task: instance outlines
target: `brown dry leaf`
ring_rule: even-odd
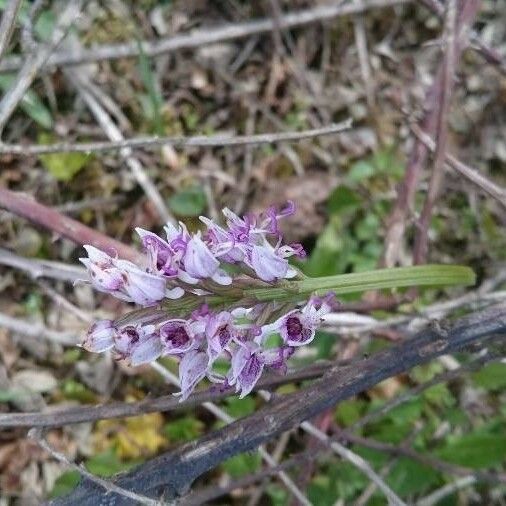
[[[38,446],[36,442],[26,439],[19,439],[17,441],[0,446],[0,489],[6,493],[19,491],[22,485],[20,477],[24,469],[32,462],[37,462],[46,459],[44,451]]]

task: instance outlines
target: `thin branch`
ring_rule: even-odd
[[[4,53],[7,48],[13,31],[15,26],[16,18],[22,0],[9,0],[4,8],[2,18],[0,24],[0,61],[2,58]]]
[[[312,506],[311,504],[291,479],[284,471],[279,471],[278,476],[285,486],[300,503],[305,506]],[[205,401],[202,406],[215,416],[227,424],[232,424],[236,420],[215,404],[209,401]],[[156,362],[152,362],[151,367],[166,379],[170,383],[178,387],[180,386],[179,380],[175,375],[160,364]],[[261,445],[258,449],[259,454],[269,467],[276,467],[278,463]]]
[[[446,153],[445,156],[445,163],[474,184],[494,198],[500,204],[504,207],[506,207],[506,189],[489,180],[477,170],[468,166],[450,154]],[[430,151],[434,152],[436,148],[436,143],[426,132],[422,131],[418,125],[411,125],[411,129],[415,135]]]
[[[392,455],[393,456],[404,456],[446,474],[462,476],[467,476],[472,473],[477,480],[493,484],[502,483],[506,483],[506,474],[501,472],[475,470],[462,466],[453,464],[426,454],[420,453],[409,447],[379,441],[351,434],[346,430],[339,430],[337,436],[340,440],[345,441]]]
[[[387,227],[384,250],[380,264],[387,267],[393,267],[400,259],[401,245],[407,223],[408,217],[413,210],[414,199],[421,172],[427,158],[428,150],[422,142],[416,139],[410,153],[404,178],[400,184],[397,193],[397,199],[387,221]],[[421,122],[421,129],[434,138],[437,127],[437,99],[441,96],[444,83],[444,62],[441,62],[435,76],[432,86],[426,91],[424,103],[425,113]],[[464,0],[463,9],[460,10],[456,33],[458,34],[457,38],[454,65],[456,66],[467,41],[463,27],[471,25],[476,14],[478,6],[475,0]]]
[[[54,29],[50,42],[41,46],[33,56],[28,57],[21,68],[17,77],[11,88],[8,90],[0,101],[0,136],[6,123],[23,97],[35,78],[37,74],[51,54],[62,41],[67,34],[68,30],[75,20],[79,16],[83,0],[75,0],[69,3],[61,15]]]
[[[438,384],[451,381],[459,377],[468,372],[477,370],[485,364],[499,358],[498,354],[492,353],[487,353],[464,365],[460,366],[458,369],[450,370],[435,376],[434,378],[426,382],[420,384],[393,398],[386,402],[381,406],[364,416],[347,428],[347,430],[352,432],[356,431],[375,420],[383,416],[396,407],[412,399],[417,395]]]
[[[499,51],[487,45],[476,31],[470,29],[469,34],[471,42],[475,45],[475,49],[479,51],[488,63],[495,65],[501,73],[506,75],[506,62]],[[443,20],[445,11],[444,4],[437,0],[418,0],[424,6]]]
[[[167,38],[163,38],[153,41],[143,41],[139,44],[135,42],[123,44],[107,45],[82,50],[78,52],[60,52],[55,54],[46,62],[46,67],[72,65],[129,57],[138,57],[141,51],[148,57],[156,56],[184,49],[190,49],[217,43],[269,32],[273,30],[274,24],[272,19],[263,18],[251,21],[226,25],[216,28],[205,27],[186,34],[182,34]],[[281,21],[285,29],[293,28],[342,16],[346,16],[365,12],[372,9],[385,8],[406,4],[412,0],[362,0],[354,3],[323,5],[290,13],[282,16]],[[0,67],[0,72],[10,72],[19,68],[22,63],[22,57],[13,57],[5,61]]]
[[[433,506],[439,503],[443,499],[457,491],[463,488],[471,486],[478,482],[477,478],[473,475],[470,475],[459,478],[448,484],[436,490],[429,495],[421,499],[416,502],[416,506]]]
[[[46,339],[50,341],[69,346],[75,346],[79,340],[76,333],[55,331],[47,328],[42,323],[30,322],[11,317],[0,312],[0,326],[22,335],[38,339]]]
[[[82,98],[103,130],[112,143],[125,143],[124,136],[103,107],[98,101],[86,88],[83,75],[79,69],[72,71],[67,69],[65,72],[66,77],[71,81],[78,90]],[[129,147],[123,147],[119,150],[121,156],[130,170],[133,176],[148,198],[153,204],[163,223],[167,222],[176,223],[174,216],[169,212],[164,200],[153,182],[146,173],[142,165],[136,157],[132,156],[132,149]]]
[[[253,414],[216,431],[206,434],[199,439],[178,447],[119,477],[116,482],[120,486],[157,497],[161,489],[165,490],[167,498],[172,498],[183,491],[200,475],[231,456],[256,448],[267,441],[332,407],[337,403],[366,390],[387,378],[394,376],[442,355],[455,352],[478,342],[484,343],[493,338],[506,335],[506,304],[501,304],[458,320],[444,331],[430,327],[398,346],[392,347],[348,367],[334,367],[321,379],[294,393],[276,396],[276,401],[265,406]],[[88,506],[96,504],[100,497],[100,491],[92,484],[83,482],[69,495],[54,502],[57,506],[77,504]]]
[[[426,263],[428,251],[428,231],[433,209],[440,190],[444,175],[444,165],[448,133],[448,115],[450,108],[457,54],[457,0],[449,0],[447,4],[447,10],[444,33],[445,45],[442,67],[442,80],[441,93],[437,100],[437,119],[435,136],[436,144],[433,167],[429,183],[429,187],[421,215],[418,221],[413,254],[414,265]]]
[[[215,388],[195,392],[186,401],[182,402],[172,395],[167,395],[135,402],[116,402],[99,405],[87,406],[76,406],[60,409],[50,406],[46,412],[38,413],[0,413],[0,428],[15,427],[36,427],[53,428],[78,423],[117,418],[123,418],[155,412],[167,412],[191,410],[207,401],[218,401],[235,394],[234,390],[230,389],[222,391]],[[270,375],[261,378],[255,389],[273,389],[285,384],[309,380],[320,377],[329,370],[332,364],[326,362],[290,372],[286,376]]]
[[[159,501],[143,496],[122,488],[109,481],[103,479],[89,472],[84,466],[80,466],[69,460],[63,453],[59,452],[52,447],[43,436],[41,429],[33,429],[29,431],[29,437],[38,443],[37,444],[52,456],[56,460],[72,470],[76,471],[82,476],[96,484],[105,490],[107,494],[114,493],[135,501],[139,504],[150,506],[156,506],[174,504]]]
[[[73,283],[79,280],[86,279],[87,275],[86,270],[82,267],[54,261],[48,261],[30,258],[25,258],[15,254],[3,248],[0,248],[0,264],[18,269],[24,271],[33,279],[44,278],[55,279]],[[0,199],[1,197],[1,188],[0,190]]]
[[[200,506],[225,495],[239,488],[244,488],[264,479],[274,476],[277,472],[286,470],[292,467],[298,466],[305,462],[314,460],[317,456],[315,452],[305,451],[291,457],[274,467],[268,467],[256,473],[247,475],[233,481],[229,484],[225,486],[209,486],[192,492],[178,500],[178,506]]]
[[[171,136],[173,137],[143,136],[121,140],[116,136],[115,140],[85,143],[59,143],[44,145],[0,144],[0,154],[8,154],[24,156],[63,152],[71,152],[94,153],[101,151],[143,148],[152,148],[167,145],[175,147],[221,147],[248,146],[287,142],[296,142],[306,139],[336,134],[350,129],[352,124],[351,119],[319,128],[301,131],[278,132],[239,136],[227,135],[195,136],[191,137]]]
[[[349,462],[369,478],[384,494],[388,500],[389,504],[396,506],[406,506],[406,503],[399,498],[384,481],[364,459],[339,443],[330,439],[329,436],[308,421],[304,421],[299,425],[304,431],[316,438],[327,446],[335,453],[345,460]],[[260,395],[268,402],[271,398],[271,393],[260,390]]]
[[[25,218],[73,241],[77,244],[90,244],[102,250],[115,250],[120,257],[136,262],[140,257],[140,253],[128,246],[107,236],[40,203],[35,200],[29,195],[9,190],[0,186],[0,207]]]

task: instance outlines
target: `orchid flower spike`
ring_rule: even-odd
[[[164,226],[165,238],[141,228],[136,228],[145,254],[144,262],[138,265],[115,257],[90,245],[85,246],[87,256],[80,259],[88,271],[91,284],[99,291],[149,309],[133,312],[117,321],[103,320],[92,325],[83,340],[82,347],[91,352],[111,352],[116,359],[126,361],[134,367],[168,356],[178,360],[182,400],[186,399],[203,379],[235,388],[241,398],[251,392],[266,368],[282,373],[287,371],[287,361],[296,349],[311,342],[324,317],[332,308],[332,296],[321,298],[313,297],[301,304],[260,303],[240,296],[245,286],[276,285],[281,281],[299,275],[289,263],[289,257],[303,258],[306,254],[300,244],[283,244],[279,220],[294,213],[294,205],[290,202],[282,208],[270,207],[265,213],[240,217],[228,209],[223,210],[225,227],[205,217],[200,218],[205,227],[203,232],[190,233],[184,224]],[[268,347],[269,337],[274,334],[281,336],[280,346]],[[223,374],[223,365],[229,363],[228,373]],[[229,309],[221,301],[231,304]]]

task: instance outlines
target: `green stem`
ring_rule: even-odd
[[[422,286],[434,286],[469,285],[475,284],[475,273],[469,268],[464,266],[446,265],[422,265],[424,266],[403,267],[340,275],[283,282],[280,286],[265,288],[253,288],[244,290],[244,295],[261,301],[302,299],[311,294],[332,291],[337,295],[382,289]]]

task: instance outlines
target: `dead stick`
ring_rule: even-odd
[[[458,37],[456,33],[457,9],[457,0],[449,0],[445,23],[445,47],[442,65],[442,78],[441,93],[436,103],[436,114],[437,122],[435,140],[436,138],[436,147],[433,166],[427,194],[421,215],[416,225],[417,229],[413,255],[414,264],[422,264],[426,262],[428,251],[428,231],[433,208],[439,193],[444,174],[444,164],[448,133],[448,116],[453,86],[457,50],[456,45]]]
[[[42,226],[73,241],[78,244],[89,244],[106,251],[115,250],[120,257],[133,261],[139,260],[140,254],[132,248],[93,229],[84,225],[77,221],[67,217],[56,211],[38,202],[26,194],[16,192],[0,187],[0,207],[25,218],[32,222]]]

